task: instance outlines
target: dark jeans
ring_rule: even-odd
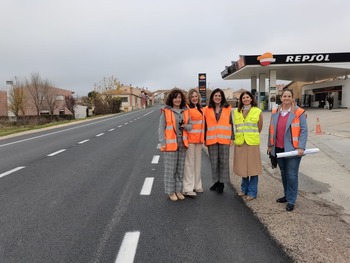
[[[298,192],[298,177],[299,167],[301,159],[301,157],[289,157],[287,158],[277,158],[278,165],[280,169],[281,173],[281,175],[284,191],[284,195],[286,196],[287,202],[294,205],[296,201]],[[276,146],[276,153],[284,152],[284,148],[277,148]]]

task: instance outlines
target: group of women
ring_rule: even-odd
[[[229,159],[230,146],[234,145],[233,170],[235,174],[242,177],[241,189],[237,196],[243,197],[248,201],[256,199],[258,191],[258,178],[262,173],[262,168],[260,150],[260,133],[263,127],[262,111],[260,110],[252,93],[248,91],[243,92],[239,99],[238,108],[233,110],[226,100],[224,92],[220,89],[215,89],[210,96],[208,106],[202,108],[200,94],[195,88],[189,91],[187,101],[181,89],[173,89],[168,95],[165,101],[165,105],[162,109],[159,126],[159,137],[161,149],[164,153],[165,170],[164,177],[165,192],[171,201],[184,200],[185,196],[194,197],[203,191],[201,176],[201,153],[203,143],[207,146],[210,160],[213,184],[209,189],[218,193],[223,193],[225,183],[229,183],[230,178]],[[283,197],[277,199],[277,203],[287,203],[286,210],[293,211],[298,191],[298,173],[300,161],[306,147],[307,133],[306,115],[303,109],[295,105],[292,91],[287,89],[282,92],[281,98],[282,104],[272,111],[269,129],[268,152],[274,155],[280,152],[298,149],[298,155],[291,158],[277,158],[281,174],[284,192]]]

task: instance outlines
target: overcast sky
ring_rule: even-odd
[[[221,71],[234,60],[238,60],[239,55],[257,55],[267,52],[275,54],[350,52],[350,0],[296,0],[292,1],[270,0],[247,0],[243,1],[225,0],[57,0],[0,0],[1,13],[0,18],[0,90],[6,89],[6,80],[12,80],[15,76],[28,79],[32,73],[39,73],[42,78],[48,80],[56,87],[71,90],[82,96],[93,90],[94,84],[99,82],[105,77],[115,76],[124,84],[147,88],[152,91],[177,87],[187,90],[198,85],[198,73],[207,72],[207,80],[210,88],[231,88],[235,90],[242,88],[249,88],[250,81],[230,80],[222,80]]]

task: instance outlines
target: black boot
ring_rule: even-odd
[[[219,184],[220,184],[219,180],[218,182],[214,183],[214,185],[210,187],[210,191],[216,191]]]
[[[219,183],[216,190],[218,192],[216,193],[222,194],[223,192],[224,187],[224,183],[220,183],[219,181]]]

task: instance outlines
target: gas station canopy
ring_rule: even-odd
[[[268,77],[271,70],[275,70],[277,74],[277,79],[281,80],[296,81],[309,82],[350,75],[350,53],[325,53],[303,54],[292,54],[274,55],[268,52],[261,55],[241,55],[239,61],[233,61],[231,66],[226,66],[225,70],[221,72],[222,78],[226,80],[243,79],[250,79],[253,77],[259,77],[259,74],[266,74]]]

